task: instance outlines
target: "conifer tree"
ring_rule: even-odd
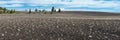
[[[41,10],[38,11],[41,12]]]
[[[55,10],[54,6],[53,8],[52,6],[51,13],[52,15]]]
[[[61,11],[60,7],[58,10],[59,14]]]
[[[2,14],[2,11],[0,9],[0,14]]]
[[[13,12],[14,13],[17,11],[14,9]]]
[[[29,9],[29,14],[32,13],[31,9]]]
[[[13,12],[13,10],[10,10],[10,14],[14,13]]]
[[[35,12],[38,12],[38,9],[35,9]]]
[[[43,9],[42,12],[45,12],[45,9]]]
[[[5,8],[3,8],[3,13],[6,13],[7,9]]]

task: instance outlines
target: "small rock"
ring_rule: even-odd
[[[10,34],[13,36],[15,34]]]
[[[76,24],[71,24],[74,26]]]
[[[58,28],[59,28],[59,26],[55,26]]]
[[[67,27],[69,25],[64,25]]]
[[[21,40],[23,39],[18,39]]]
[[[92,38],[92,35],[89,35],[90,38]]]
[[[108,38],[106,35],[105,38]]]
[[[4,34],[0,34],[3,36],[4,36]]]
[[[18,29],[16,30],[20,31],[22,30]]]
[[[16,33],[16,36],[20,35],[18,34],[20,33]]]
[[[7,33],[7,31],[4,32]]]
[[[63,38],[58,38],[58,40],[63,40]]]

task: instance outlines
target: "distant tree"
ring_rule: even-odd
[[[13,14],[14,11],[12,10],[10,10],[10,14]]]
[[[10,13],[10,10],[7,10],[6,13]]]
[[[15,10],[9,10],[6,8],[4,8],[0,7],[0,13],[15,13]]]
[[[32,13],[31,9],[29,9],[29,14]]]
[[[14,13],[17,11],[14,9],[13,12]]]
[[[5,8],[3,8],[3,13],[6,13],[7,9]]]
[[[0,14],[2,14],[2,11],[0,9]]]
[[[15,9],[14,10],[10,10],[10,14],[12,14],[16,12]]]
[[[41,10],[38,11],[41,12]]]
[[[41,15],[42,10],[38,10],[38,11]]]
[[[54,9],[54,12],[56,12],[56,9]]]
[[[52,6],[51,13],[52,15],[55,10],[54,6],[53,8]]]
[[[0,7],[0,11],[1,10],[4,8]]]
[[[46,14],[47,13],[45,9],[44,10],[43,8],[42,13]]]
[[[53,6],[51,10],[53,12],[55,8]]]
[[[46,12],[45,10],[44,14],[48,13]]]
[[[43,9],[42,12],[45,12],[47,10]]]
[[[35,9],[35,12],[38,12],[38,9]]]
[[[58,10],[59,14],[61,11],[60,7]]]

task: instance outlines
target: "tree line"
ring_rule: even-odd
[[[52,14],[56,12],[60,13],[61,11],[60,7],[57,12],[57,9],[56,11],[55,7],[52,7],[50,13],[51,14]],[[35,9],[34,12],[35,13],[43,12],[45,15],[47,12],[44,8],[43,10]],[[33,13],[31,9],[29,9],[28,11],[29,15],[31,13]]]
[[[4,8],[0,7],[0,14],[12,14],[18,12],[14,9],[15,10],[9,10],[6,8]],[[32,9],[29,9],[28,11],[29,15],[31,13],[41,13],[41,12],[45,14],[48,12],[48,10],[47,12],[44,8],[43,10],[35,9],[33,12]],[[55,8],[56,7],[52,7],[50,12],[48,13],[52,14],[56,12],[60,13],[61,11],[60,7],[57,11]]]
[[[9,10],[6,8],[4,8],[0,7],[0,14],[6,14],[4,13],[8,14],[6,13],[11,14],[12,14],[16,12],[15,8],[14,10]]]

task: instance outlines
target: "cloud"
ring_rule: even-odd
[[[32,8],[35,8],[35,7],[40,7],[41,10],[43,8],[44,9],[44,8],[48,8],[48,9],[51,8],[51,6],[55,6],[56,8],[61,8],[65,10],[68,10],[71,9],[71,8],[75,10],[81,9],[80,10],[83,9],[84,10],[83,8],[89,9],[88,10],[100,10],[101,11],[101,8],[102,10],[106,10],[107,11],[109,9],[109,10],[113,10],[113,11],[120,10],[120,5],[119,5],[120,4],[120,0],[0,0],[0,6],[2,6],[2,7],[25,7],[26,8],[26,7],[32,7]],[[11,4],[11,5],[8,5],[8,4]],[[79,8],[77,9],[77,8]],[[3,6],[2,5],[3,5]],[[106,10],[107,9],[107,10]]]
[[[9,4],[20,3],[26,3],[24,1],[12,0],[8,1],[0,1],[1,4]]]
[[[8,4],[21,3],[25,3],[32,6],[37,6],[42,5],[55,4],[62,4],[68,6],[73,7],[76,6],[74,7],[78,6],[77,7],[85,6],[94,7],[99,7],[97,8],[102,7],[118,7],[120,2],[114,1],[110,0],[112,1],[108,0],[110,1],[100,0],[95,1],[97,0],[10,0],[12,1],[9,0],[9,2],[7,1],[0,1],[1,3],[0,4]]]
[[[8,5],[0,5],[2,7],[22,7],[24,5],[18,4],[12,4]]]
[[[119,7],[120,2],[114,1],[108,1],[102,0],[102,1],[88,0],[30,0],[26,3],[33,4],[35,4],[33,6],[37,5],[35,6],[39,5],[43,5],[54,4],[62,4],[67,6],[68,8],[68,6],[71,7],[76,7],[77,6],[78,7],[85,6],[99,8],[104,7],[108,8],[106,7],[116,8],[114,7]]]

